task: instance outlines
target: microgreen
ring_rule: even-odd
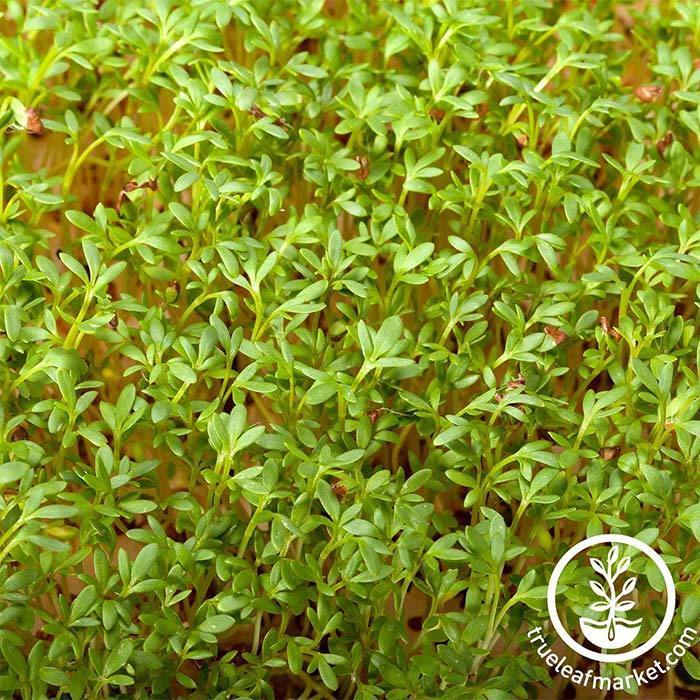
[[[419,0],[61,0],[40,4],[8,1],[0,18],[0,548],[0,693],[3,697],[268,698],[549,698],[559,691],[525,636],[526,625],[546,622],[545,586],[554,563],[571,542],[610,530],[639,537],[661,551],[676,580],[680,611],[658,652],[664,652],[684,625],[700,626],[700,388],[698,335],[700,120],[700,5],[690,2]],[[657,614],[653,573],[634,570],[636,609]],[[698,658],[689,652],[682,661],[688,682],[700,677]],[[573,606],[592,596],[587,584],[567,591]],[[605,598],[613,627],[623,602]]]

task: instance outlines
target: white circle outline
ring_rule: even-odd
[[[605,662],[624,662],[638,657],[650,650],[659,642],[670,626],[675,612],[675,585],[669,569],[658,553],[645,543],[633,537],[619,534],[604,534],[591,537],[583,540],[567,551],[555,566],[547,588],[547,601],[549,616],[558,635],[570,648],[588,659]],[[575,641],[568,633],[562,624],[556,606],[556,587],[566,565],[580,552],[593,546],[605,543],[621,543],[629,545],[646,554],[654,563],[661,573],[666,587],[667,600],[665,614],[660,626],[648,641],[631,651],[609,654],[592,651]]]

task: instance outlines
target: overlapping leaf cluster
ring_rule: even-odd
[[[0,21],[0,484],[0,693],[5,697],[390,697],[553,698],[549,675],[523,635],[545,621],[543,587],[553,564],[572,540],[609,530],[639,536],[661,550],[678,583],[681,607],[665,645],[683,626],[700,624],[698,294],[699,260],[700,7],[697,3],[527,0],[128,0],[8,1]],[[568,588],[572,615],[589,601],[582,570]],[[636,572],[643,601],[659,612],[645,592],[660,586],[651,572]],[[698,678],[700,663],[688,653],[684,668]]]

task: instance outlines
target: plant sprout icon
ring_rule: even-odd
[[[627,578],[618,595],[615,583],[618,578],[628,570],[632,559],[628,556],[619,560],[619,548],[616,544],[608,552],[606,567],[599,559],[590,557],[591,567],[605,580],[605,586],[594,580],[589,582],[590,587],[601,600],[593,603],[590,607],[592,611],[608,613],[606,619],[601,621],[588,618],[580,618],[581,630],[587,639],[600,648],[615,649],[628,645],[635,639],[641,627],[641,619],[629,620],[619,615],[632,609],[635,605],[634,600],[622,600],[634,591],[637,581],[636,577]]]

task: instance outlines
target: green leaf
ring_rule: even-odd
[[[228,630],[234,625],[235,621],[233,617],[226,615],[215,615],[210,617],[199,625],[199,630],[203,632],[214,634],[220,634]]]
[[[40,508],[32,513],[31,517],[34,519],[61,519],[70,518],[76,516],[79,512],[77,507],[66,505],[49,505]]]
[[[30,467],[28,463],[13,461],[15,462],[6,462],[0,466],[0,485],[8,484],[19,480],[29,471]]]
[[[135,583],[145,578],[157,561],[159,554],[159,546],[155,543],[151,543],[144,546],[137,555],[132,565],[131,572],[131,582]]]
[[[306,403],[311,406],[318,405],[323,403],[335,395],[337,391],[335,386],[333,384],[321,382],[315,382],[306,393],[305,398]]]
[[[693,679],[700,680],[700,661],[695,657],[696,656],[689,651],[682,657],[682,663],[685,669],[690,675]]]

